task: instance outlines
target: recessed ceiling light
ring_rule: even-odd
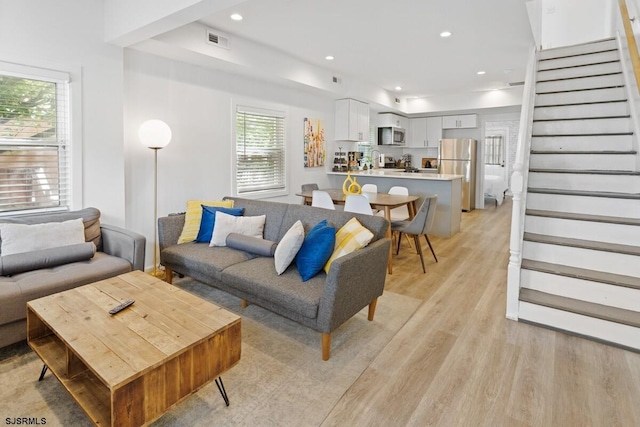
[[[482,71],[478,71],[477,74],[479,75],[483,75],[487,72],[480,70]]]
[[[327,60],[333,60],[334,58],[334,56],[330,55],[328,55],[324,58]]]
[[[244,18],[238,13],[234,13],[229,17],[233,20],[238,21],[240,21]]]
[[[451,36],[452,34],[452,33],[448,31],[444,31],[440,33],[440,37],[446,38],[447,37]]]
[[[398,91],[402,90],[402,87],[401,86],[397,86],[396,85],[395,90]]]

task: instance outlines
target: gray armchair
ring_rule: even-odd
[[[398,232],[396,256],[399,252],[401,239],[403,233],[407,235],[413,235],[417,252],[420,257],[423,273],[426,273],[422,250],[419,238],[423,234],[436,262],[437,258],[428,236],[433,224],[437,202],[437,195],[428,195],[425,199],[415,216],[411,220],[397,221],[392,222],[391,227],[393,232]]]

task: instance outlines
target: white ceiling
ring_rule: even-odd
[[[204,24],[235,37],[241,37],[287,53],[302,60],[333,71],[339,75],[355,77],[394,92],[397,85],[402,87],[396,96],[409,97],[462,93],[508,87],[510,83],[523,82],[529,48],[534,44],[524,0],[248,0],[199,21]],[[235,11],[245,18],[241,21],[232,21],[230,16]],[[450,38],[442,38],[438,35],[445,30],[453,32]],[[324,59],[327,54],[336,58],[332,62]],[[485,75],[476,75],[479,70],[486,71]]]

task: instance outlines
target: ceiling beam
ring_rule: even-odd
[[[105,41],[122,47],[127,47],[193,22],[201,18],[242,3],[247,0],[104,0],[104,27]]]

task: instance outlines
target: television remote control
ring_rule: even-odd
[[[110,314],[113,315],[119,312],[133,304],[136,301],[132,300],[128,300],[124,302],[115,307],[110,310],[109,311]]]

